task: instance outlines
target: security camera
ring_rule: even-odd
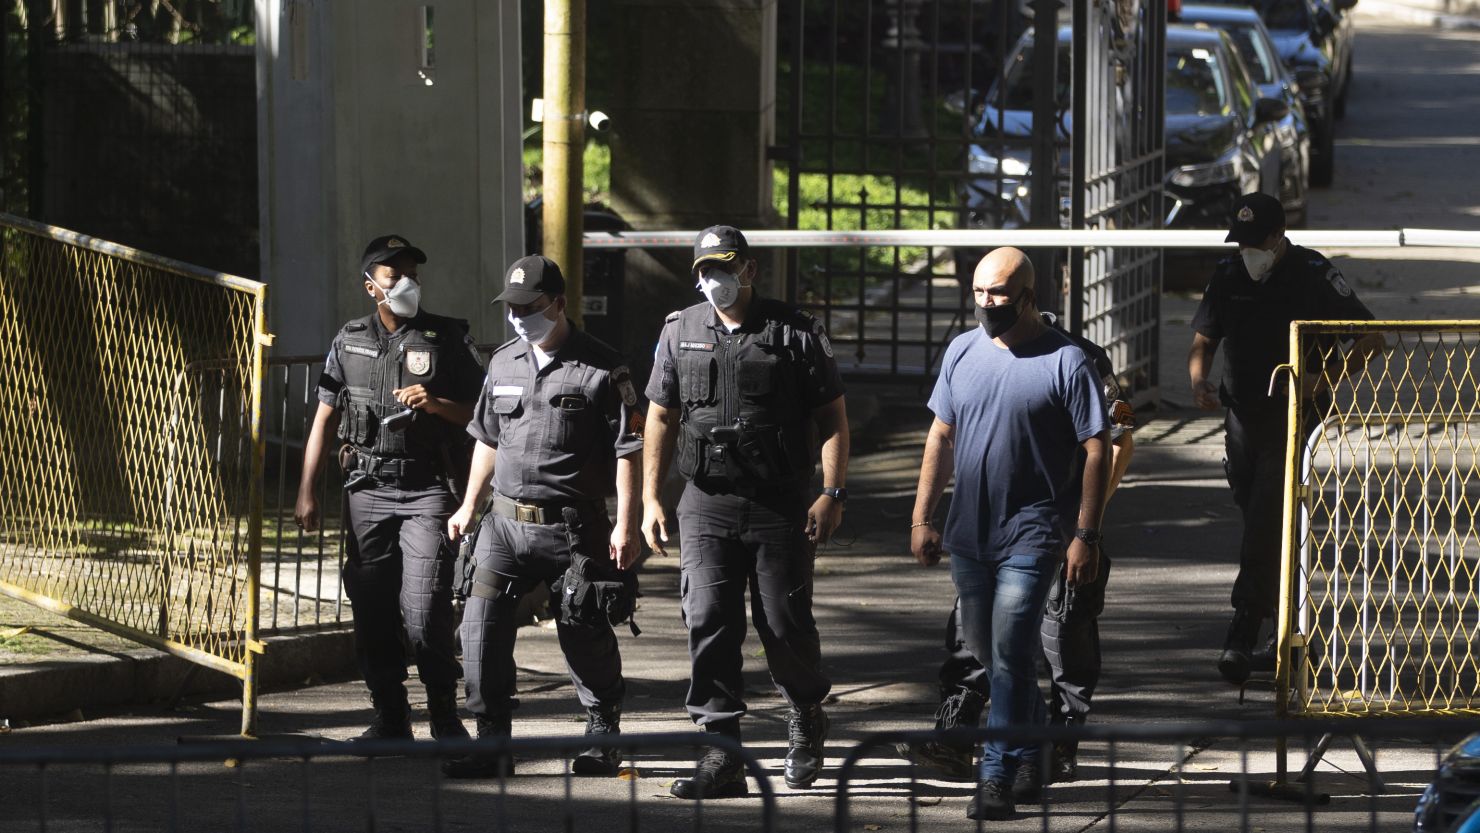
[[[588,121],[591,128],[597,132],[605,132],[609,130],[611,126],[611,119],[607,114],[599,110],[594,110],[589,114]]]

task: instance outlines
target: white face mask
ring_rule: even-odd
[[[550,318],[546,315],[554,305],[553,303],[539,312],[524,316],[516,316],[509,310],[507,318],[518,336],[525,342],[538,345],[546,341],[556,326],[556,320]]]
[[[738,298],[741,286],[739,276],[731,274],[720,269],[708,269],[698,277],[698,287],[713,306],[719,310],[727,309],[733,306]]]
[[[1257,283],[1262,283],[1269,277],[1275,262],[1275,252],[1253,247],[1240,247],[1240,254],[1250,277]]]
[[[404,319],[408,319],[414,317],[418,311],[421,294],[421,288],[417,281],[408,276],[402,276],[389,291],[383,290],[384,297],[376,303],[386,305],[394,315]],[[367,271],[366,278],[370,277]]]

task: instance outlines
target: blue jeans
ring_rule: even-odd
[[[951,557],[951,574],[961,601],[960,628],[969,649],[990,672],[991,705],[986,726],[990,729],[1005,729],[1012,726],[1041,725],[1047,721],[1045,703],[1039,687],[1036,663],[1040,650],[1040,627],[1046,599],[1061,559],[1035,554],[1026,554],[985,561],[963,556]],[[993,740],[984,745],[979,776],[981,780],[1011,781],[1021,763],[1032,765],[1038,760],[1040,747]]]

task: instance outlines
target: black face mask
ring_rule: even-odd
[[[975,318],[991,338],[997,338],[1009,331],[1017,322],[1021,313],[1018,303],[1021,298],[1021,294],[1018,299],[1010,303],[988,307],[974,306]]]

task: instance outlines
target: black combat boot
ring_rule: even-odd
[[[972,743],[960,744],[937,741],[895,744],[897,753],[905,759],[955,780],[974,780]],[[935,728],[940,731],[962,728],[976,728],[986,707],[985,699],[975,691],[957,689],[954,693],[944,698],[937,712]]]
[[[1059,741],[1054,744],[1051,762],[1051,774],[1053,783],[1069,783],[1078,780],[1077,763],[1077,743],[1072,741]]]
[[[1260,648],[1252,653],[1250,665],[1251,672],[1267,673],[1271,674],[1275,672],[1276,668],[1277,640],[1277,632],[1272,631],[1268,638]]]
[[[670,793],[676,797],[689,800],[743,797],[749,793],[743,761],[723,749],[710,746],[704,753],[697,763],[693,777],[676,779],[670,788]],[[729,736],[739,743],[740,735],[738,727],[722,729],[706,727],[706,731]]]
[[[821,705],[792,707],[789,713],[788,730],[789,749],[784,762],[784,779],[787,786],[793,789],[805,789],[810,787],[816,779],[824,764],[824,747],[830,724],[829,719]]]
[[[429,688],[427,692],[428,698],[428,712],[432,738],[441,740],[469,738],[469,734],[458,714],[458,710],[455,689]]]
[[[397,690],[371,693],[374,715],[368,728],[353,740],[357,741],[380,740],[410,740],[414,738],[412,727],[411,715],[406,690],[402,687]]]
[[[1263,618],[1244,608],[1238,608],[1230,623],[1222,653],[1218,662],[1218,669],[1223,678],[1229,683],[1240,685],[1247,681],[1250,672],[1251,658]]]
[[[442,771],[445,777],[457,779],[505,777],[514,775],[514,762],[511,754],[507,752],[490,752],[479,751],[444,760],[442,764]],[[511,729],[511,716],[507,713],[477,718],[477,736],[479,740],[510,737]]]
[[[1011,788],[1005,782],[992,780],[980,781],[975,795],[969,803],[966,814],[968,818],[975,820],[1004,820],[1009,818],[1016,812]]]
[[[617,774],[622,761],[622,752],[617,748],[597,745],[582,752],[572,760],[572,772],[577,775],[607,776]],[[609,706],[593,706],[588,708],[588,719],[585,735],[613,735],[620,734],[621,705],[619,703]]]

